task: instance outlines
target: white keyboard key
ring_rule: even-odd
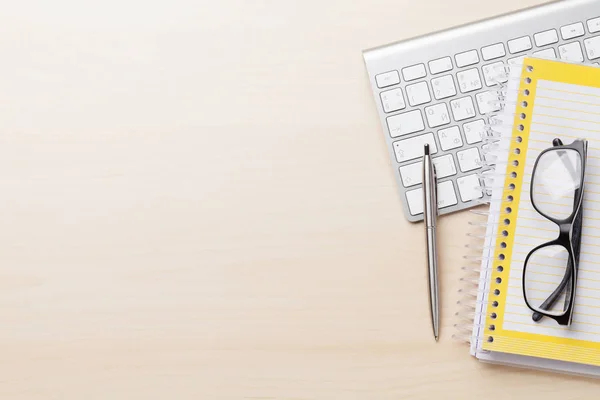
[[[412,106],[416,106],[427,103],[431,101],[431,99],[427,84],[426,82],[421,82],[416,84],[406,86],[406,90],[409,103]]]
[[[502,110],[499,99],[500,94],[496,91],[492,90],[491,91],[481,92],[476,95],[476,99],[478,104],[479,112],[482,114],[486,114]]]
[[[471,148],[466,150],[458,152],[457,156],[460,169],[462,172],[466,172],[481,168],[482,164],[478,148]]]
[[[438,209],[440,209],[451,206],[457,204],[457,199],[453,183],[452,181],[446,181],[444,182],[438,183],[437,188],[437,201]]]
[[[518,64],[522,65],[524,60],[526,56],[518,56],[520,57],[516,57],[508,59],[508,63],[512,65],[516,65]]]
[[[418,79],[426,76],[426,72],[424,64],[420,64],[408,67],[402,69],[402,74],[405,80],[406,81],[410,81]]]
[[[482,56],[485,61],[487,61],[498,58],[503,57],[506,55],[504,46],[502,43],[498,43],[493,45],[482,48]]]
[[[557,31],[554,29],[538,33],[534,35],[534,39],[536,44],[536,46],[540,47],[551,44],[557,43],[559,39]]]
[[[423,169],[421,161],[415,163],[403,166],[399,168],[401,178],[404,186],[409,187],[422,183]],[[448,154],[443,156],[432,159],[434,165],[437,178],[440,179],[450,176],[455,175],[457,172],[455,164],[453,160],[452,155]]]
[[[453,158],[451,154],[446,155],[431,159],[435,167],[435,171],[437,179],[441,179],[450,176],[455,175],[457,172],[455,164]]]
[[[482,119],[471,122],[463,124],[463,129],[465,137],[467,144],[474,144],[482,141],[486,134],[485,121]]]
[[[437,149],[434,138],[433,133],[428,133],[423,135],[417,136],[407,139],[394,142],[393,145],[396,157],[398,163],[409,161],[416,158],[423,157],[424,151],[424,144],[428,143],[430,146],[431,154],[437,153]]]
[[[456,88],[453,79],[451,75],[448,75],[437,78],[431,80],[434,97],[438,100],[454,96],[456,95]]]
[[[482,146],[483,159],[484,159],[488,166],[489,165],[496,165],[497,157],[497,155],[492,153],[490,150],[490,146],[487,144]]]
[[[400,88],[395,89],[383,92],[380,95],[382,103],[383,108],[386,113],[392,112],[404,109],[406,106],[405,102],[404,97]]]
[[[588,59],[593,60],[600,57],[600,36],[595,37],[584,40],[584,47],[585,47],[588,58]]]
[[[485,189],[487,194],[490,195],[492,194],[492,188],[494,180],[494,170],[490,170],[482,172],[483,181],[486,188]]]
[[[406,193],[407,204],[408,204],[410,215],[417,215],[423,213],[423,209],[424,195],[422,187],[414,190],[408,191]]]
[[[576,37],[583,36],[585,32],[584,28],[583,23],[579,22],[577,23],[571,24],[560,28],[562,38],[565,40],[571,39]]]
[[[455,57],[457,67],[463,67],[479,63],[479,58],[478,54],[476,50],[472,50],[463,53],[457,54]]]
[[[482,197],[483,194],[480,188],[480,183],[478,178],[476,174],[472,174],[457,179],[457,183],[460,195],[462,201],[465,202],[471,201]]]
[[[423,169],[422,165],[422,161],[403,166],[399,168],[400,176],[404,187],[410,187],[422,183]]]
[[[566,45],[559,46],[559,50],[560,58],[563,60],[575,62],[583,62],[584,59],[580,43],[578,42],[574,42]]]
[[[492,86],[497,85],[500,83],[504,83],[508,81],[508,76],[506,72],[504,67],[504,63],[500,61],[495,63],[484,66],[482,69],[484,75],[484,79],[487,86]]]
[[[541,58],[555,59],[557,58],[555,50],[553,48],[549,48],[544,50],[538,51],[533,53],[533,55]]]
[[[600,17],[592,19],[591,19],[587,21],[588,31],[589,29],[590,33],[595,33],[600,31]]]
[[[460,89],[462,93],[466,93],[480,89],[482,86],[480,77],[479,72],[477,68],[473,68],[468,70],[462,71],[457,73],[457,77]]]
[[[423,119],[420,110],[416,110],[388,117],[387,122],[391,137],[396,137],[405,135],[423,130],[425,128]]]
[[[448,128],[438,131],[438,137],[440,142],[441,150],[446,151],[456,148],[461,147],[463,144],[458,125],[452,127]]]
[[[444,72],[450,71],[453,68],[451,58],[449,57],[446,57],[431,61],[428,63],[431,74],[438,74]]]
[[[476,115],[473,103],[471,97],[467,96],[468,97],[461,98],[450,102],[453,115],[455,120],[459,121],[474,117]]]
[[[393,70],[395,71],[391,71],[384,73],[380,74],[375,77],[378,88],[383,88],[394,85],[400,83],[400,77],[398,71]]]
[[[532,43],[530,37],[527,36],[519,38],[508,41],[508,45],[509,51],[512,54],[524,51],[529,50],[532,48]]]
[[[438,208],[440,209],[457,204],[457,199],[452,180],[444,182],[438,183],[437,188],[437,194]],[[423,213],[423,191],[422,187],[417,189],[406,192],[407,204],[408,204],[411,215],[417,215]]]
[[[445,103],[441,103],[425,108],[425,114],[428,121],[429,127],[433,128],[450,123],[450,118],[449,113],[447,107]]]

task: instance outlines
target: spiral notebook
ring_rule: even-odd
[[[468,272],[463,280],[461,318],[473,322],[468,334],[471,345],[471,354],[483,361],[594,376],[600,376],[600,67],[534,58],[525,58],[522,65],[506,66],[508,75],[497,93],[502,110],[490,118],[485,157],[488,169],[481,174],[490,195],[489,212],[481,208],[472,212],[480,220],[472,222],[472,231],[469,235],[471,253],[464,257],[471,263],[463,269]],[[583,137],[589,142],[585,179],[584,212],[581,251],[572,325],[564,327],[547,317],[536,323],[532,319],[532,312],[525,304],[522,285],[524,259],[531,249],[558,236],[558,228],[532,208],[529,191],[532,171],[536,159],[542,150],[551,147],[553,138],[559,138],[566,144]]]

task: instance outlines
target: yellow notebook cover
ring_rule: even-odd
[[[496,239],[492,260],[489,264],[492,272],[487,288],[482,349],[486,350],[600,366],[600,68],[576,64],[532,58],[526,58],[522,67],[512,135],[506,162],[507,168],[502,189],[499,222],[495,229]],[[561,326],[548,317],[536,323],[532,319],[532,312],[526,305],[523,297],[522,278],[524,260],[530,250],[536,246],[554,239],[559,235],[557,226],[543,217],[532,207],[529,192],[532,169],[538,155],[545,149],[551,147],[553,138],[560,138],[566,145],[579,138],[586,138],[589,142],[585,179],[583,230],[573,317],[571,326]]]

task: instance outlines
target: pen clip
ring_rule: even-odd
[[[436,217],[439,216],[438,197],[438,186],[436,168],[434,163],[432,163],[433,186],[433,202],[435,209],[435,213]]]
[[[438,198],[437,172],[431,156],[429,143],[424,143],[423,168],[423,185],[424,217],[425,223],[429,225],[431,222],[435,227],[435,221],[439,215],[439,210],[437,198]]]

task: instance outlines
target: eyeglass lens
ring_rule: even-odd
[[[577,151],[569,149],[559,149],[549,151],[541,155],[538,161],[536,169],[534,173],[531,197],[535,205],[541,213],[548,217],[555,219],[565,219],[572,215],[575,210],[575,201],[576,190],[581,187],[582,177],[581,158]]]
[[[568,251],[562,246],[558,245],[551,245],[539,249],[533,252],[528,259],[523,282],[526,296],[530,306],[536,311],[552,315],[559,316],[564,314],[568,308],[571,296],[570,295],[571,285],[570,287],[571,271],[568,267],[569,257]],[[558,296],[557,300],[548,307],[542,305],[546,300]]]

